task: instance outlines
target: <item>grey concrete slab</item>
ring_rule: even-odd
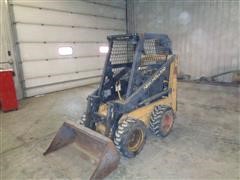
[[[0,129],[1,139],[1,143],[0,154],[8,150],[17,148],[17,147],[21,146],[24,142],[17,138],[12,133],[7,130],[8,129],[4,127],[4,123],[2,123]]]
[[[52,168],[44,158],[43,159],[42,153],[41,153],[31,144],[27,144],[29,145],[25,145],[18,148],[4,153],[1,158],[2,174],[2,179],[42,179],[46,178],[47,179],[68,178],[62,171],[57,171],[53,166]]]
[[[240,158],[240,119],[239,88],[195,84],[189,83],[179,83],[178,98],[178,109],[177,116],[172,133],[167,138],[160,138],[154,137],[149,131],[147,141],[142,152],[136,158],[130,159],[121,157],[119,166],[107,179],[192,179],[239,179]],[[88,179],[93,168],[92,164],[80,160],[81,155],[73,146],[68,150],[64,149],[58,152],[45,157],[42,154],[48,146],[62,122],[68,120],[77,121],[80,117],[86,107],[86,96],[93,91],[96,86],[88,86],[54,93],[39,97],[28,98],[20,102],[20,110],[7,113],[0,112],[0,118],[1,126],[0,130],[1,140],[1,150],[0,154],[2,179]]]

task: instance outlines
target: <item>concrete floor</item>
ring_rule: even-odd
[[[204,85],[185,83],[179,83],[178,100],[178,110],[176,122],[172,132],[166,139],[160,139],[154,136],[149,133],[146,144],[143,150],[136,158],[132,159],[121,158],[121,162],[118,169],[105,179],[170,179],[174,178],[181,179],[240,179],[240,164],[239,115],[240,110],[239,103],[239,88]],[[82,162],[75,162],[78,157],[78,153],[72,153],[63,157],[64,156],[41,156],[44,151],[63,121],[70,120],[77,121],[83,112],[86,106],[85,99],[90,92],[92,92],[95,86],[93,85],[54,93],[39,97],[29,98],[20,102],[20,110],[7,113],[0,113],[1,125],[1,150],[0,154],[1,158],[1,179],[54,179],[58,178],[71,179],[88,179],[84,172],[88,172],[88,170],[81,171],[79,167]],[[75,160],[74,164],[70,166],[66,161],[66,158]]]

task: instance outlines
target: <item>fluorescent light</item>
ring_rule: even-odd
[[[100,46],[99,51],[101,53],[108,53],[109,49],[109,47],[107,46]]]
[[[61,55],[72,55],[73,53],[73,51],[71,47],[62,47],[58,48],[58,53]]]

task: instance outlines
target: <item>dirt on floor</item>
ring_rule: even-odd
[[[169,136],[165,138],[160,138],[153,136],[149,131],[147,141],[141,153],[135,159],[127,159],[122,157],[119,166],[107,179],[171,179],[175,178],[180,179],[240,179],[240,88],[197,84],[189,83],[179,83],[178,87],[178,111],[173,130]],[[86,98],[97,86],[91,85],[49,94],[42,96],[25,99],[21,101],[19,110],[6,113],[0,112],[0,120],[1,146],[0,151],[1,179],[54,179],[58,178],[71,179],[88,179],[92,167],[85,166],[85,169],[80,169],[81,162],[78,161],[78,152],[66,153],[64,157],[55,155],[50,157],[42,155],[58,129],[64,121],[70,120],[75,121],[79,120],[86,107]],[[69,163],[65,158],[74,159]]]

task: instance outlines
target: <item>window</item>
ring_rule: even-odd
[[[58,53],[61,55],[72,55],[73,53],[73,51],[71,47],[62,47],[58,48]]]
[[[99,52],[102,53],[106,54],[107,52],[108,54],[109,48],[108,46],[100,46],[99,48]]]

